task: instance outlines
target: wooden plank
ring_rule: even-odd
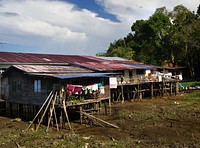
[[[43,119],[45,114],[46,114],[47,109],[48,109],[53,97],[53,94],[52,94],[46,107],[44,112],[43,113],[41,118],[36,128],[36,132],[37,131]]]
[[[47,102],[53,91],[51,91],[47,98],[38,112],[30,124],[26,129],[25,131],[27,131],[31,126],[34,122],[35,120],[38,116]]]
[[[63,101],[63,106],[65,114],[68,124],[70,130],[72,130],[69,120],[66,108],[65,101]]]
[[[115,125],[101,119],[87,113],[83,112],[81,113],[88,117],[93,119],[97,119],[96,120],[104,123],[110,126],[115,128],[119,128],[119,127]]]
[[[54,97],[53,104],[52,102],[52,107],[50,109],[50,115],[48,121],[48,123],[46,131],[48,132],[49,127],[52,116],[55,103],[57,95],[57,91]]]
[[[55,121],[56,123],[57,131],[59,131],[59,128],[57,118],[55,108],[55,106],[53,110],[54,112]]]

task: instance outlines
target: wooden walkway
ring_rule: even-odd
[[[114,101],[120,101],[124,102],[125,100],[126,99],[134,101],[135,100],[140,100],[144,98],[151,98],[160,96],[161,97],[165,95],[177,95],[179,92],[178,81],[172,80],[174,81],[170,81],[154,82],[156,81],[149,82],[131,83],[119,83],[116,89],[111,89],[111,100]]]

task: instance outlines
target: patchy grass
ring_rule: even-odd
[[[189,100],[193,100],[200,101],[200,91],[195,91],[191,93],[186,96],[185,97]]]
[[[186,105],[189,105],[195,108],[200,108],[200,91],[192,91],[194,92],[185,95],[184,97],[186,101],[185,102]]]
[[[25,127],[29,124],[23,121],[19,122],[13,122],[8,118],[0,117],[0,147],[6,148],[17,147],[17,143],[22,147],[45,147],[52,148],[56,147],[63,148],[67,147],[72,148],[76,147],[79,148],[89,147],[96,148],[122,148],[127,147],[127,148],[160,147],[164,148],[173,147],[200,147],[200,91],[195,91],[189,94],[182,94],[179,96],[170,96],[160,99],[152,99],[133,102],[117,103],[112,104],[112,116],[106,116],[100,115],[99,117],[104,120],[121,127],[117,129],[110,127],[102,127],[98,125],[80,125],[80,123],[72,123],[73,132],[67,129],[63,129],[57,133],[55,129],[50,128],[48,134],[43,126],[36,132],[33,130],[29,130],[28,132],[24,132]]]

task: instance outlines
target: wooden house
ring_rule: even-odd
[[[6,105],[7,115],[11,117],[18,117],[27,120],[31,120],[37,112],[52,90],[57,91],[59,93],[57,100],[58,106],[60,99],[67,99],[65,94],[66,92],[65,90],[67,85],[84,86],[90,86],[99,84],[101,91],[97,97],[100,99],[105,99],[109,98],[110,93],[109,82],[109,78],[106,74],[102,73],[96,73],[90,70],[83,68],[72,66],[56,66],[34,65],[13,65],[4,72],[3,77],[3,82],[5,86],[3,92],[7,92],[6,97]],[[77,99],[94,99],[94,96],[92,96],[92,92],[83,95],[81,91],[80,96],[74,93],[74,96],[78,96]],[[62,89],[64,89],[64,96],[61,97],[60,98]],[[92,89],[96,92],[98,88],[96,88],[96,90]]]
[[[159,73],[154,73],[157,67],[150,65],[115,57],[98,57],[94,56],[72,55],[43,54],[23,53],[0,52],[0,67],[1,73],[0,78],[2,75],[3,71],[5,71],[3,79],[1,78],[0,85],[0,93],[6,101],[8,113],[11,115],[20,115],[21,110],[27,108],[27,110],[37,110],[28,108],[31,105],[41,105],[41,104],[51,90],[61,86],[65,87],[66,84],[78,85],[82,85],[86,86],[92,84],[100,84],[103,93],[99,94],[101,98],[106,98],[110,95],[113,100],[124,100],[124,96],[132,99],[145,97],[143,96],[152,97],[161,94],[163,95],[167,93],[172,94],[177,92],[177,79],[172,77],[169,78]],[[27,105],[23,107],[19,104]]]
[[[132,82],[130,83],[136,82],[140,77],[144,78],[144,76],[147,72],[151,72],[151,70],[155,67],[151,65],[145,65],[145,64],[134,61],[130,61],[125,59],[113,57],[101,57],[91,56],[73,55],[69,55],[47,54],[41,54],[27,53],[5,52],[0,52],[0,95],[1,99],[4,99],[8,97],[8,86],[5,80],[5,78],[3,82],[1,78],[3,72],[12,65],[36,65],[57,66],[65,66],[72,65],[80,67],[87,69],[92,70],[97,73],[106,73],[113,74],[113,76],[119,78],[117,79],[118,83],[121,83],[123,77],[123,82],[128,83]]]

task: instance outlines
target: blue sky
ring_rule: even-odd
[[[116,17],[115,15],[111,14],[110,13],[105,11],[102,5],[98,4],[98,2],[94,0],[64,0],[62,1],[69,2],[76,5],[79,9],[87,9],[98,14],[100,18],[101,17],[103,18],[110,19],[112,21],[119,22],[119,21]]]
[[[0,44],[0,51],[15,52],[49,53],[60,54],[69,54],[92,55],[101,52],[105,52],[108,48],[110,43],[118,39],[126,36],[130,31],[131,26],[137,19],[146,19],[154,13],[157,8],[165,6],[170,11],[177,5],[182,4],[192,11],[196,11],[199,4],[199,0],[193,0],[192,2],[188,0],[148,0],[150,1],[142,0],[104,0],[0,0],[0,43],[4,42],[7,44]]]

